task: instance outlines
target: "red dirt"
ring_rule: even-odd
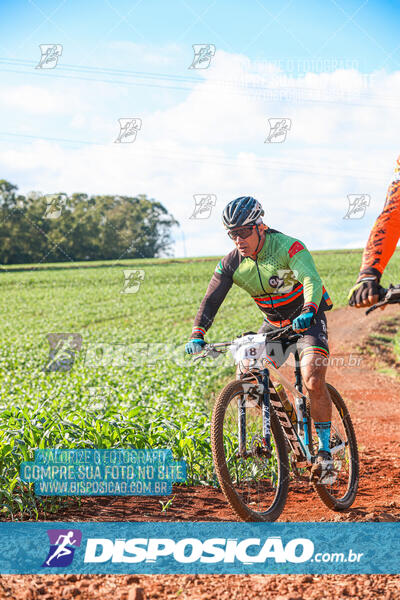
[[[0,576],[0,599],[37,600],[91,600],[95,599],[132,600],[258,600],[344,600],[350,599],[365,600],[397,600],[400,596],[400,577],[380,575],[251,575],[117,575],[78,575],[14,576]]]
[[[363,310],[340,309],[327,314],[330,338],[331,355],[337,362],[329,367],[327,380],[339,390],[347,403],[355,427],[360,455],[360,484],[357,497],[351,509],[344,513],[333,513],[323,505],[306,481],[291,483],[287,505],[279,521],[400,521],[400,466],[398,461],[400,442],[400,380],[375,372],[375,359],[359,352],[359,348],[379,320],[398,315],[398,307],[392,306],[366,317]],[[250,599],[261,598],[281,600],[335,599],[352,598],[394,600],[400,597],[400,576],[370,575],[361,576],[251,575],[211,576],[207,575],[157,576],[142,575],[138,576],[73,576],[9,576],[0,577],[0,598],[56,600],[63,598],[104,598],[112,596],[116,599],[139,600],[143,598],[218,599]],[[82,498],[81,506],[71,507],[45,520],[68,521],[236,521],[221,492],[211,487],[196,487],[174,486],[175,499],[167,510],[163,513],[158,497],[112,497]],[[357,366],[341,366],[338,359],[344,358],[344,365],[349,365],[349,355],[362,359]]]

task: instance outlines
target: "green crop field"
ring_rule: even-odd
[[[8,267],[0,271],[1,342],[0,349],[1,373],[0,452],[0,496],[3,518],[37,517],[39,509],[49,511],[65,499],[49,498],[42,502],[33,494],[33,487],[19,480],[19,466],[22,460],[33,460],[34,448],[171,448],[175,459],[186,458],[188,465],[188,483],[214,482],[209,433],[212,399],[226,380],[234,374],[234,366],[211,360],[194,362],[182,353],[196,313],[218,258],[206,259],[133,260],[116,263],[90,263]],[[223,304],[207,337],[209,341],[229,340],[244,331],[255,330],[261,324],[262,316],[255,304],[245,292],[234,286]],[[317,267],[336,307],[345,305],[347,291],[353,282],[360,263],[361,252],[332,251],[314,253]],[[49,360],[48,333],[79,333],[83,343],[69,372],[48,372],[45,368]],[[136,293],[123,293],[125,268],[144,270],[144,278]],[[397,251],[386,272],[383,283],[398,282],[400,255]],[[158,344],[156,353],[151,351],[146,360],[147,344]]]

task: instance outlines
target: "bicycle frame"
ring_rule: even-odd
[[[271,363],[263,369],[249,370],[249,375],[257,380],[263,391],[261,399],[262,421],[262,444],[267,454],[271,454],[271,441],[270,408],[271,404],[276,415],[282,427],[290,447],[296,458],[296,463],[300,468],[313,463],[314,458],[309,449],[311,438],[311,426],[310,417],[307,413],[306,403],[307,397],[303,394],[299,355],[296,349],[295,354],[295,383],[294,387]],[[302,424],[302,436],[294,427],[286,412],[281,400],[274,387],[269,375],[271,370],[279,381],[296,397],[300,397],[302,402],[301,409],[303,419]],[[239,454],[246,457],[246,402],[243,396],[238,407]],[[217,356],[222,352],[219,348],[227,348],[233,342],[223,342],[209,345],[208,355]],[[204,354],[194,358],[195,360],[206,357]],[[270,390],[272,385],[272,394]]]
[[[275,368],[271,366],[258,371],[252,371],[252,374],[262,386],[263,393],[261,398],[262,422],[263,436],[262,440],[264,448],[270,453],[271,449],[270,406],[271,405],[282,427],[288,443],[296,458],[296,464],[300,467],[313,463],[313,457],[309,449],[309,419],[306,408],[306,397],[302,392],[302,383],[297,350],[295,354],[296,364],[295,371],[296,383],[294,387],[280,374],[276,374],[283,384],[294,392],[301,398],[302,402],[301,410],[303,417],[303,436],[297,432],[286,411],[281,400],[274,387],[269,375],[270,370],[277,372]],[[241,455],[246,447],[246,429],[245,431],[246,419],[245,402],[243,399],[239,411],[239,452]]]

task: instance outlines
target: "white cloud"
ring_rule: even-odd
[[[50,112],[60,107],[66,116],[64,124],[57,120],[58,129],[48,132],[45,113],[40,127],[44,136],[51,137],[102,140],[103,145],[71,146],[41,141],[26,141],[24,145],[4,144],[0,155],[1,175],[20,186],[22,191],[31,190],[130,194],[145,193],[163,203],[181,223],[185,235],[188,255],[212,255],[227,252],[232,247],[220,224],[220,214],[224,205],[235,196],[252,193],[263,202],[271,226],[303,239],[311,249],[352,247],[351,230],[342,220],[347,208],[347,193],[367,193],[371,194],[371,213],[382,207],[389,177],[399,150],[395,133],[399,130],[400,116],[396,103],[400,90],[400,73],[377,72],[368,82],[365,76],[353,69],[321,74],[308,74],[303,78],[288,77],[273,65],[266,69],[244,57],[217,51],[209,70],[192,74],[202,79],[176,104],[141,115],[136,112],[135,98],[142,88],[121,91],[124,101],[131,98],[132,116],[142,116],[143,124],[134,144],[113,144],[118,130],[116,116],[128,116],[120,106],[116,89],[98,84],[95,102],[85,94],[89,84],[71,80],[67,97],[59,104],[64,93],[63,84],[53,83],[52,90],[36,89],[34,101],[39,119],[41,102],[47,103]],[[217,205],[208,221],[189,220],[194,205],[193,194],[206,192],[217,194]],[[293,121],[285,143],[264,143],[268,130],[267,119],[286,117]],[[369,225],[366,221],[354,231],[354,248],[367,237]],[[22,119],[33,110],[25,100],[15,106]],[[18,96],[17,91],[9,97],[4,90],[0,95],[0,104]],[[279,99],[280,89],[290,96]]]

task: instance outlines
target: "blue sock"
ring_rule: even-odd
[[[322,450],[330,452],[330,442],[331,424],[331,420],[326,422],[314,422],[315,427],[319,440],[319,445],[318,450]]]

